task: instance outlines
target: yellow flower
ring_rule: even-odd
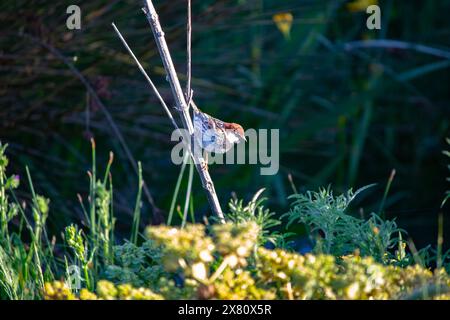
[[[102,280],[100,280],[97,284],[97,292],[100,297],[107,300],[113,300],[117,297],[118,291],[114,284],[108,281]]]
[[[348,298],[351,299],[357,299],[359,293],[360,287],[359,289],[359,284],[356,282],[354,282],[346,288],[346,293]]]
[[[84,288],[80,291],[80,292],[79,296],[80,300],[97,300],[98,298],[95,294]]]
[[[356,0],[352,2],[347,4],[347,9],[351,12],[367,11],[366,10],[367,8],[372,5],[378,5],[378,0]]]
[[[204,263],[201,262],[193,264],[192,269],[192,276],[196,279],[202,281],[206,280],[207,278],[207,271]]]
[[[286,39],[290,39],[290,31],[292,26],[293,20],[293,15],[289,12],[285,12],[287,13],[282,13],[274,14],[272,18],[277,27],[282,33]]]
[[[43,291],[44,299],[47,300],[74,300],[75,298],[70,289],[64,282],[60,281],[52,281],[54,282],[49,282],[45,283]]]

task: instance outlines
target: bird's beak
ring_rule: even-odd
[[[241,138],[246,142],[247,142],[247,140],[245,136]]]

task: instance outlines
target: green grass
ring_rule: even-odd
[[[92,167],[89,172],[90,198],[79,200],[85,214],[80,226],[71,223],[65,229],[62,243],[49,233],[46,227],[52,218],[51,201],[35,192],[31,172],[27,169],[27,181],[33,198],[20,202],[16,195],[20,187],[20,178],[7,172],[9,161],[5,153],[8,145],[0,145],[0,211],[1,215],[0,260],[0,299],[84,298],[91,299],[93,291],[102,298],[124,297],[116,294],[105,295],[103,285],[115,291],[125,290],[122,285],[142,286],[147,298],[193,298],[194,290],[199,285],[214,285],[220,298],[283,298],[282,293],[273,291],[279,285],[255,287],[253,291],[240,292],[227,277],[239,277],[232,281],[249,281],[256,284],[262,279],[252,277],[243,279],[235,269],[237,263],[250,270],[261,268],[258,261],[265,255],[272,256],[260,247],[269,245],[277,249],[277,254],[292,255],[292,259],[304,259],[294,253],[296,247],[292,242],[298,235],[288,231],[291,225],[306,225],[313,246],[312,251],[318,259],[335,259],[338,264],[353,256],[364,258],[364,269],[377,262],[387,278],[414,268],[420,282],[426,299],[440,294],[428,295],[429,286],[437,285],[442,293],[448,292],[444,269],[450,269],[450,252],[443,252],[443,215],[440,216],[437,247],[429,246],[417,251],[412,241],[405,242],[406,231],[399,229],[395,221],[384,220],[374,212],[367,220],[356,217],[349,212],[349,206],[356,196],[372,186],[334,196],[330,187],[315,192],[297,193],[291,196],[291,210],[282,216],[287,220],[285,226],[264,204],[265,199],[260,197],[264,189],[259,190],[246,205],[243,200],[231,199],[226,216],[228,225],[214,224],[211,218],[208,235],[217,243],[213,246],[199,233],[205,226],[187,223],[186,216],[180,212],[181,236],[188,239],[175,239],[168,227],[148,227],[146,237],[140,231],[140,203],[142,179],[139,175],[133,225],[129,232],[130,240],[116,237],[113,204],[112,153],[100,180],[96,167],[96,145],[92,140]],[[340,288],[333,282],[320,284],[332,287],[333,295],[321,296],[316,289],[309,291],[300,283],[292,282],[293,292],[286,298],[303,297],[315,299],[336,297],[365,299],[372,296],[354,295]],[[407,295],[417,296],[419,288],[411,283],[411,287],[397,287],[395,293],[386,291],[385,296],[378,291],[372,298],[383,299],[395,299]],[[170,279],[180,272],[193,279],[184,284],[182,289],[175,287]],[[80,271],[80,288],[74,288],[71,279],[75,265]],[[208,267],[196,264],[196,249],[201,260],[208,263]],[[435,273],[445,275],[432,278],[429,269],[437,265]],[[344,267],[351,269],[361,262],[351,260]],[[210,279],[203,279],[204,268],[209,268]],[[205,253],[212,248],[219,251],[220,255]],[[136,291],[132,298],[142,298]],[[386,201],[388,188],[381,202]],[[66,284],[58,281],[65,278]],[[192,181],[192,173],[187,179]],[[101,282],[106,279],[112,283]]]

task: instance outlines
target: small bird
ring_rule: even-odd
[[[199,110],[195,103],[191,100],[191,105],[193,109],[194,134],[196,141],[200,146],[203,149],[210,152],[221,153],[226,153],[236,142],[236,144],[242,141],[247,141],[244,134],[244,131],[241,125],[234,123],[228,123],[215,118]]]

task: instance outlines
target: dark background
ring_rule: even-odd
[[[362,206],[365,213],[377,211],[391,170],[397,171],[386,204],[386,218],[396,218],[400,226],[408,231],[418,247],[436,243],[439,207],[448,186],[446,180],[448,159],[440,152],[446,148],[445,137],[449,136],[449,58],[393,48],[345,50],[347,42],[369,39],[392,39],[436,48],[449,55],[450,51],[449,1],[379,1],[382,12],[382,30],[366,29],[367,14],[363,11],[352,12],[347,5],[349,1],[283,0],[198,1],[193,0],[193,86],[196,103],[205,111],[226,121],[240,123],[246,128],[280,128],[280,172],[274,176],[259,176],[259,165],[213,165],[210,170],[224,210],[232,192],[248,201],[259,188],[266,187],[267,205],[280,215],[290,209],[287,197],[292,191],[287,176],[291,173],[298,190],[303,191],[331,184],[336,193],[374,183],[379,183],[354,204],[354,213]],[[0,140],[9,144],[10,172],[18,172],[22,178],[21,197],[27,197],[24,166],[29,165],[38,193],[51,197],[50,230],[57,234],[69,222],[83,219],[76,194],[86,195],[89,186],[86,172],[90,167],[90,136],[96,140],[99,171],[104,170],[111,149],[116,156],[112,167],[118,232],[129,233],[137,186],[137,176],[113,126],[117,126],[134,160],[142,160],[145,180],[161,214],[167,216],[179,169],[170,160],[172,126],[160,105],[112,29],[111,22],[115,22],[169,104],[173,105],[169,88],[147,20],[140,9],[141,1],[8,1],[0,4]],[[155,1],[177,69],[184,86],[186,64],[186,0]],[[66,7],[71,4],[80,5],[82,12],[82,29],[75,32],[66,28]],[[194,206],[197,220],[210,211],[197,175],[194,184]],[[271,18],[281,12],[290,12],[294,17],[290,39],[285,39]],[[150,223],[155,209],[144,196],[143,225]],[[105,108],[97,103],[79,76],[86,80],[103,103]],[[185,181],[182,186],[179,204],[184,205]],[[444,220],[448,238],[449,219],[447,214]]]

